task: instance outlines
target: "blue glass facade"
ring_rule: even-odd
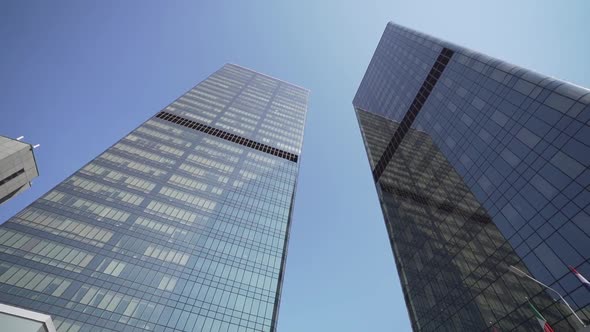
[[[302,88],[229,63],[189,91],[0,227],[0,296],[2,302],[52,315],[58,331],[270,331],[275,330],[296,181],[309,91]]]
[[[533,317],[525,298],[531,299],[556,329],[572,330],[581,326],[564,305],[553,300],[544,290],[508,271],[509,265],[516,265],[561,293],[583,319],[590,319],[590,294],[567,268],[569,264],[586,276],[590,276],[590,158],[590,90],[532,72],[403,27],[390,22],[384,33],[353,101],[377,186],[414,329],[422,331],[450,331],[527,330]],[[428,211],[427,222],[406,211],[411,200],[413,210]],[[421,241],[409,241],[415,236]]]

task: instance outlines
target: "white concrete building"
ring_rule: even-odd
[[[11,138],[0,136],[0,205],[12,197],[30,187],[32,179],[39,175],[33,152],[33,145]]]

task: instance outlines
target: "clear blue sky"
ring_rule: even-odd
[[[522,66],[590,88],[590,1],[392,1],[301,0],[297,1],[4,1],[0,3],[0,134],[14,137],[25,135],[26,141],[43,145],[36,152],[41,176],[35,181],[32,189],[0,207],[1,223],[62,180],[185,91],[227,62],[233,62],[308,88],[312,90],[279,322],[279,332],[322,331],[409,331],[410,327],[383,221],[351,102],[385,25],[390,20]]]

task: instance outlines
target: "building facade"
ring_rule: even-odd
[[[0,304],[0,325],[4,331],[32,332],[57,332],[51,318],[49,315],[41,314],[32,311],[3,304]]]
[[[590,293],[567,267],[571,266],[590,277],[590,127],[590,90],[532,72],[406,28],[390,22],[386,28],[353,101],[384,216],[413,329],[419,331],[531,331],[540,328],[528,303],[536,307],[556,330],[574,331],[583,325],[555,295],[523,276],[511,271],[512,265],[559,291],[582,320],[590,320]]]
[[[4,136],[0,136],[0,205],[19,193],[31,187],[31,180],[39,175],[36,162],[33,151],[33,146],[18,139],[12,139]]]
[[[298,172],[307,104],[308,90],[236,65],[227,64],[151,118],[0,227],[0,297],[4,303],[51,315],[58,331],[275,331],[291,216]]]

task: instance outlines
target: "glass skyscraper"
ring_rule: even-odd
[[[582,320],[590,320],[590,292],[569,270],[568,265],[590,278],[590,90],[521,68],[389,22],[378,45],[353,102],[377,190],[411,322],[415,331],[539,331],[539,325],[529,304],[534,305],[556,331],[573,331],[583,326],[557,296],[524,276],[512,272],[511,265],[560,292]]]
[[[307,107],[308,90],[233,64],[227,64],[151,118],[0,227],[0,302],[51,315],[59,332],[90,331],[275,331],[280,294]]]

